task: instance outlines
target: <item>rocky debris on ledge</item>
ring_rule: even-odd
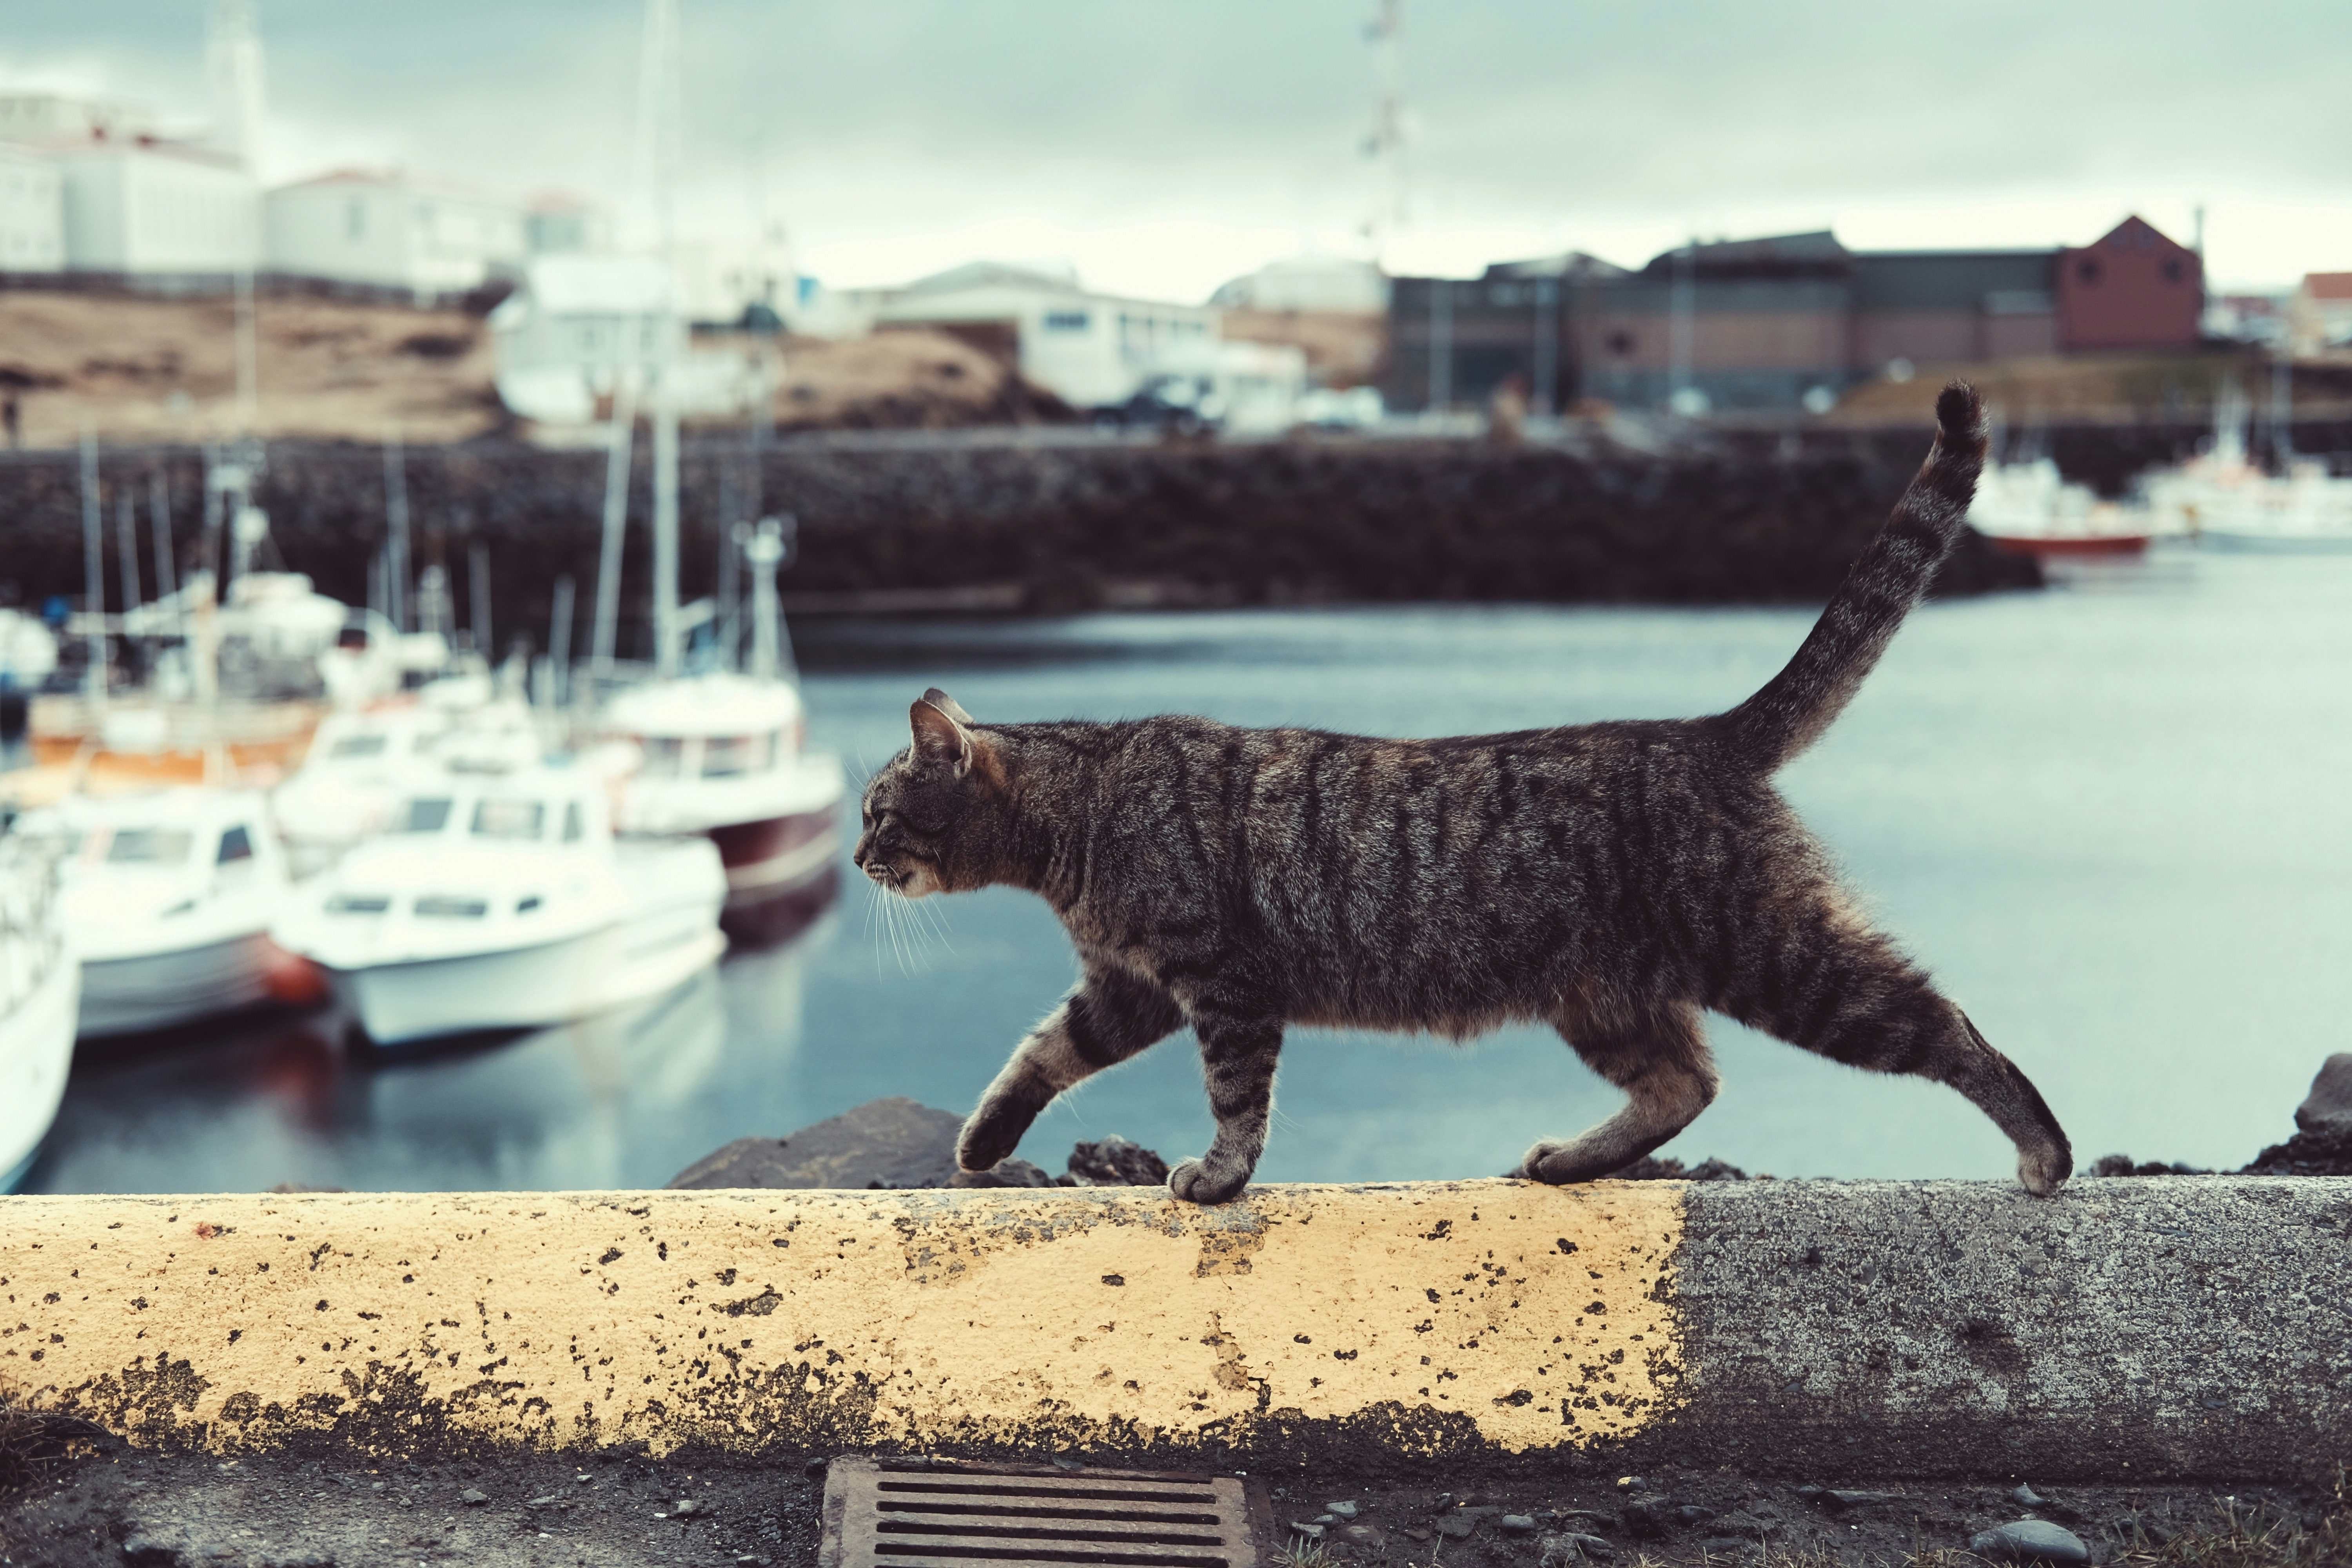
[[[1687,1169],[1678,1158],[1646,1156],[1609,1173],[1609,1180],[1675,1180],[1696,1182],[1735,1182],[1751,1179],[1745,1171],[1719,1159],[1711,1157]],[[1754,1180],[1772,1180],[1771,1175],[1759,1174]]]
[[[2326,1059],[2294,1119],[2298,1131],[2282,1143],[2268,1146],[2237,1174],[2309,1176],[2352,1175],[2352,1053],[2336,1053]],[[2085,1173],[2101,1177],[2210,1174],[2214,1172],[2179,1163],[2134,1162],[2126,1154],[2110,1154],[2096,1161]]]
[[[1170,1168],[1157,1153],[1116,1135],[1075,1145],[1066,1173],[1056,1178],[1025,1159],[1007,1159],[985,1173],[963,1172],[956,1163],[955,1150],[963,1118],[900,1096],[873,1100],[782,1138],[745,1138],[730,1142],[686,1169],[666,1184],[674,1191],[738,1188],[890,1189],[1164,1184]]]

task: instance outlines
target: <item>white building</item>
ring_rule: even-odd
[[[154,114],[146,107],[123,101],[89,99],[47,91],[0,92],[0,142],[28,143],[79,141],[100,136],[126,139],[159,132]]]
[[[1226,309],[1284,312],[1384,315],[1389,304],[1389,280],[1374,262],[1311,255],[1275,261],[1223,285],[1211,297],[1211,304]]]
[[[31,151],[0,142],[0,272],[48,273],[62,271],[66,265],[62,187],[58,170],[51,160]]]
[[[1072,279],[997,263],[979,262],[934,275],[891,293],[877,309],[876,323],[939,326],[995,352],[1011,353],[1024,376],[1081,409],[1121,403],[1139,388],[1169,354],[1216,340],[1218,312],[1209,308],[1137,300],[1089,292]]]
[[[656,258],[607,255],[557,255],[533,258],[526,264],[519,288],[488,318],[497,355],[497,391],[510,412],[545,425],[578,425],[595,418],[600,399],[611,395],[624,377],[642,389],[665,381],[679,414],[692,416],[739,412],[745,406],[751,383],[740,356],[693,353],[671,269]]]
[[[403,289],[425,296],[468,290],[495,275],[518,271],[530,253],[530,209],[524,200],[445,180],[399,172],[344,169],[274,189],[264,197],[265,263],[274,273]]]
[[[206,149],[142,135],[123,139],[101,135],[41,148],[58,172],[61,187],[66,267],[70,270],[150,277],[218,277],[254,267],[259,259],[258,195],[249,173],[234,157]]]

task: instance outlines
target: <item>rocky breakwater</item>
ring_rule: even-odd
[[[1819,602],[1830,594],[1898,496],[1925,442],[1925,429],[1898,459],[1864,446],[1791,458],[1727,450],[1666,458],[1431,442],[1168,445],[986,443],[864,445],[812,437],[771,447],[759,475],[761,505],[800,520],[800,551],[782,584],[798,608],[916,605],[1059,612],[1101,605],[1454,600],[1685,603]],[[593,581],[605,465],[603,454],[484,441],[408,450],[404,468],[417,564],[446,563],[466,605],[472,545],[485,549],[498,640],[524,633],[544,645],[551,584],[559,575]],[[272,447],[255,498],[272,518],[274,560],[348,602],[365,602],[369,563],[386,534],[384,456],[373,446],[285,443]],[[0,458],[0,589],[32,601],[82,592],[79,472],[69,452]],[[683,464],[684,593],[714,591],[722,530],[749,505],[751,469],[740,441],[689,441]],[[199,455],[184,449],[102,450],[103,505],[130,493],[145,519],[150,475],[161,473],[174,498],[174,545],[184,563],[202,555]],[[1954,594],[2035,584],[2036,568],[1969,538],[1943,572],[1938,591]],[[646,621],[646,454],[640,451],[624,603],[625,650],[640,645]]]

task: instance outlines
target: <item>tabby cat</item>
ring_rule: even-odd
[[[2071,1173],[2069,1142],[2032,1084],[1861,912],[1770,780],[1844,709],[1962,530],[1987,444],[1978,395],[1958,383],[1939,395],[1937,438],[1927,461],[1788,666],[1738,708],[1695,721],[1610,722],[1448,740],[1390,741],[1292,729],[1246,730],[1195,717],[983,725],[936,688],[911,706],[912,742],[868,781],[856,863],[884,888],[908,898],[1008,883],[1047,898],[1073,939],[1084,973],[1068,996],[1021,1042],[960,1133],[960,1164],[983,1171],[1010,1154],[1038,1112],[1063,1090],[1189,1025],[1199,1039],[1217,1131],[1210,1150],[1171,1172],[1176,1196],[1210,1205],[1239,1194],[1263,1152],[1283,1031],[1291,1024],[1431,1032],[1461,1040],[1517,1018],[1549,1022],[1628,1102],[1578,1137],[1537,1142],[1512,1174],[1553,1184],[1590,1180],[1624,1166],[1679,1132],[1711,1101],[1718,1085],[1700,1016],[1710,1008],[1843,1064],[1943,1081],[1974,1101],[2016,1144],[2023,1186],[2047,1196]]]

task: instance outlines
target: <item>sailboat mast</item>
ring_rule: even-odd
[[[93,701],[103,700],[109,682],[107,635],[104,626],[103,541],[102,537],[97,441],[94,427],[84,426],[80,448],[80,478],[85,560],[85,605],[91,630],[86,681],[87,693]]]
[[[682,656],[678,610],[679,531],[677,413],[675,379],[678,320],[676,216],[676,189],[679,166],[680,118],[677,0],[647,0],[640,106],[640,159],[656,217],[666,285],[659,308],[652,389],[654,573],[654,623],[656,676],[668,679],[680,673]]]

